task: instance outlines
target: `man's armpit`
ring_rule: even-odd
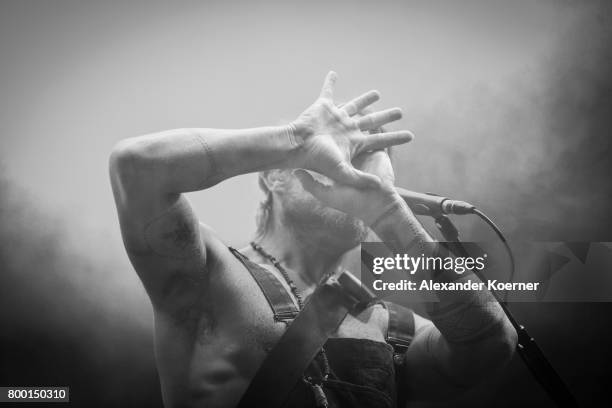
[[[184,197],[180,197],[174,204],[161,214],[149,222],[143,230],[145,242],[150,250],[157,255],[166,258],[184,260],[201,256],[203,252],[198,221],[189,204]]]

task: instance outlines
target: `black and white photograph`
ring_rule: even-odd
[[[303,408],[610,407],[612,301],[612,1],[567,0],[195,1],[0,0],[0,407]]]

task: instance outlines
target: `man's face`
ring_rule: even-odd
[[[347,250],[356,246],[365,239],[368,233],[368,227],[360,220],[350,216],[338,210],[325,206],[317,199],[304,189],[298,179],[288,170],[286,187],[278,195],[282,209],[281,220],[286,227],[291,228],[300,235],[305,235],[320,238],[322,245],[327,245],[335,249],[341,248]],[[328,178],[315,172],[311,172],[316,179],[325,184],[331,183]]]

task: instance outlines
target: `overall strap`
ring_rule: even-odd
[[[413,339],[415,330],[414,323],[414,318],[413,311],[410,309],[392,302],[383,301],[384,306],[388,311],[388,327],[386,337],[386,341],[393,347],[395,354],[403,355],[410,345]]]
[[[414,323],[414,315],[412,310],[392,302],[384,301],[382,302],[388,311],[388,327],[386,337],[386,342],[392,346],[394,351],[393,356],[397,388],[397,407],[406,406],[408,399],[408,387],[405,387],[403,383],[406,379],[408,374],[408,369],[405,364],[405,354],[413,339],[415,330]]]
[[[274,320],[286,322],[293,320],[300,311],[285,288],[272,272],[250,260],[236,249],[229,247],[229,249],[236,258],[245,266],[257,283],[267,300],[274,314]]]
[[[293,322],[289,326],[275,346],[266,357],[241,399],[238,408],[278,408],[283,407],[291,391],[300,380],[304,372],[331,334],[336,330],[347,314],[358,302],[344,291],[339,283],[331,280],[317,287]]]

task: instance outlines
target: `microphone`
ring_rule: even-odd
[[[475,206],[465,201],[451,200],[446,197],[436,195],[432,193],[421,193],[415,192],[398,187],[395,187],[396,190],[408,205],[413,212],[418,215],[423,215],[436,216],[444,214],[455,214],[459,215],[473,213],[475,209]]]

